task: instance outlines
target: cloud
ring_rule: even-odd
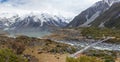
[[[0,7],[7,8],[18,9],[22,9],[31,11],[35,11],[48,12],[49,13],[62,15],[67,17],[68,16],[72,17],[73,16],[74,16],[78,14],[82,11],[94,4],[96,2],[100,0],[0,0],[0,2],[3,1],[5,2],[1,4],[0,3]]]

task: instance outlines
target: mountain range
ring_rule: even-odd
[[[48,30],[54,28],[60,28],[65,26],[69,23],[70,19],[65,18],[65,17],[53,15],[51,15],[47,13],[36,14],[32,13],[33,14],[27,14],[22,16],[16,15],[14,15],[10,17],[5,17],[7,16],[3,17],[4,16],[0,17],[0,28],[7,31],[7,30],[12,31],[10,30],[15,31],[27,31],[25,30],[30,31],[40,30],[38,31],[44,30]]]

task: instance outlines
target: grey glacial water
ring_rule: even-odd
[[[14,33],[10,33],[11,38],[12,37],[14,37],[18,36],[23,35],[31,37],[35,37],[40,38],[46,35],[50,35],[51,33],[47,31],[41,31],[37,32],[24,32]]]
[[[102,42],[102,43],[97,44],[93,46],[92,45],[92,49],[106,50],[113,51],[113,50],[116,51],[120,51],[120,44],[115,44]],[[79,48],[83,48],[96,42],[97,41],[91,40],[80,40],[78,41],[56,41],[59,42],[69,44],[73,46],[75,46]]]

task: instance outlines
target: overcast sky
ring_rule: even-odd
[[[100,0],[0,0],[0,5],[1,11],[10,11],[14,9],[15,10],[21,10],[30,11],[34,11],[38,12],[36,11],[46,12],[50,13],[55,14],[63,15],[67,17],[69,16],[71,16],[69,17],[74,16],[78,14],[82,11],[94,4],[96,2]]]

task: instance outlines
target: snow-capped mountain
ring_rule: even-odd
[[[103,0],[98,2],[97,2],[93,5],[84,11],[82,12],[71,21],[67,26],[68,27],[86,27],[91,26],[90,23],[92,22],[99,16],[107,10],[115,3],[120,2],[120,0]]]
[[[17,14],[12,15],[8,17],[9,14],[7,13],[5,13],[1,15],[0,18],[0,28],[6,30],[19,30],[17,31],[22,30],[28,30],[26,29],[35,30],[44,30],[48,29],[46,30],[57,27],[60,28],[58,27],[63,27],[67,25],[70,20],[71,19],[68,19],[64,17],[55,15],[51,15],[46,13],[37,14],[33,13],[27,14],[21,16]]]

